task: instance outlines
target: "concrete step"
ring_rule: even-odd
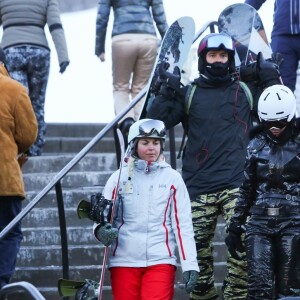
[[[43,155],[53,153],[59,154],[60,153],[77,153],[85,147],[106,125],[101,123],[83,124],[69,124],[51,123],[47,125],[47,132],[45,145],[43,149]],[[115,152],[115,142],[113,136],[113,132],[111,129],[103,138],[103,139],[96,144],[94,146],[91,150],[91,153],[102,153]],[[182,125],[175,126],[176,149],[179,149],[182,138]],[[168,137],[167,140],[166,145],[166,149],[168,152],[169,148]]]
[[[69,153],[65,154],[57,155],[45,155],[34,157],[30,157],[22,169],[25,178],[27,174],[38,173],[57,173],[63,169],[74,157],[76,155]],[[88,154],[84,157],[72,168],[71,172],[76,172],[95,171],[99,172],[104,171],[110,171],[112,172],[118,169],[115,153],[109,152],[111,153],[92,153]],[[182,163],[181,164],[181,159],[176,159],[176,165],[179,171],[180,171]],[[168,163],[170,163],[170,154],[165,152],[165,158]]]
[[[53,137],[94,137],[108,124],[104,123],[48,123],[47,125],[46,138]],[[176,137],[182,137],[183,130],[180,124],[174,127]],[[108,130],[106,137],[113,137],[113,130]]]

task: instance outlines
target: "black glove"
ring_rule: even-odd
[[[231,222],[229,227],[228,230],[228,235],[225,239],[225,243],[227,247],[230,254],[234,259],[239,260],[243,259],[243,257],[242,253],[245,252],[245,247],[242,241],[241,235],[243,234],[244,230],[241,226],[237,226],[235,223]]]
[[[278,65],[273,62],[269,60],[265,60],[261,52],[259,52],[257,56],[257,73],[259,80],[265,88],[276,84],[282,84],[280,77],[280,74]]]
[[[240,66],[239,72],[241,81],[247,82],[252,81],[256,81],[258,80],[257,71],[257,66],[256,62],[254,62],[247,65],[244,65]]]
[[[164,82],[167,84],[167,87],[173,89],[174,91],[178,91],[180,88],[181,84],[180,82],[181,78],[180,69],[176,66],[174,69],[173,74],[167,71],[170,66],[170,64],[166,62],[161,62],[158,68],[159,81]]]
[[[195,287],[196,286],[199,275],[199,272],[198,272],[194,270],[190,270],[192,271],[187,271],[183,272],[183,280],[185,284],[185,289],[187,293],[191,293]]]
[[[118,236],[118,229],[113,227],[112,226],[110,223],[104,223],[103,225],[99,224],[94,230],[96,238],[106,246],[109,246]]]
[[[68,61],[64,61],[66,62],[62,62],[60,65],[60,69],[59,71],[62,75],[64,73],[70,62]]]
[[[108,213],[106,219],[109,222],[110,220],[112,205],[112,201],[110,200],[105,199],[103,195],[101,193],[97,193],[92,195],[90,200],[91,202],[91,208],[88,215],[89,219],[97,223],[103,224],[105,223],[104,210],[105,210],[108,205],[109,207]]]

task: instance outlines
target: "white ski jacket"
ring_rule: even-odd
[[[119,189],[119,196],[116,203],[113,226],[119,229],[119,235],[117,240],[110,246],[109,257],[109,267],[123,266],[132,267],[145,267],[160,264],[168,264],[177,265],[175,250],[177,246],[183,272],[190,270],[199,271],[196,255],[196,248],[195,244],[191,213],[191,205],[187,190],[180,174],[171,168],[169,164],[162,159],[158,162],[150,164],[143,160],[130,158],[128,164],[126,162],[122,168]],[[115,171],[109,179],[104,189],[103,194],[106,199],[113,199],[113,194],[117,184],[119,171]]]

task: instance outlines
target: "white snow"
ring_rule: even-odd
[[[48,39],[51,49],[51,68],[46,97],[45,116],[47,122],[52,122],[67,123],[71,122],[78,123],[105,123],[110,122],[114,118],[112,94],[111,61],[110,50],[111,42],[110,38],[113,18],[113,13],[111,13],[107,34],[106,49],[106,60],[103,64],[94,54],[95,36],[96,8],[78,12],[61,14],[62,21],[66,36],[70,59],[70,64],[64,74],[60,74],[55,47],[54,46],[50,34]],[[170,24],[179,17],[186,16],[190,16],[194,18],[196,25],[196,31],[201,28],[204,23],[211,20],[216,20],[221,11],[229,5],[238,2],[233,0],[163,0],[168,22]],[[266,31],[269,38],[272,27],[272,18],[274,1],[269,0],[263,6],[259,12],[263,20]]]

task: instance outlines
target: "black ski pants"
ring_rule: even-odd
[[[248,265],[248,292],[249,300],[259,300],[276,299],[287,296],[300,296],[300,257],[299,253],[300,245],[300,214],[292,216],[281,216],[277,217],[263,216],[252,216],[246,226],[246,236],[245,240],[247,261]]]

